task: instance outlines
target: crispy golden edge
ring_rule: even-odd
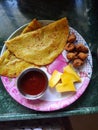
[[[21,34],[22,34],[33,31],[37,29],[42,27],[41,23],[36,19],[34,19],[27,25],[28,26],[24,28]]]

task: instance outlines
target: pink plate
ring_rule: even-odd
[[[56,92],[55,88],[50,88],[49,86],[44,96],[39,99],[34,101],[26,99],[23,97],[22,97],[17,88],[16,83],[17,78],[10,78],[1,76],[1,79],[5,88],[7,91],[11,96],[16,101],[22,105],[28,108],[39,111],[51,111],[58,110],[62,108],[64,108],[68,106],[74,102],[83,94],[87,87],[90,81],[90,80],[92,73],[92,58],[90,50],[89,49],[89,54],[87,59],[84,65],[80,68],[76,70],[80,76],[82,80],[82,82],[80,83],[76,83],[75,86],[77,91],[76,92],[76,93],[71,92],[69,93],[60,93]],[[41,67],[41,69],[45,71],[48,77],[49,79],[52,73],[54,69],[59,69],[57,70],[62,71],[62,68],[67,65],[66,51],[63,51],[62,54],[60,54],[54,62],[48,66],[44,67]],[[82,43],[89,48],[86,42],[83,38],[76,30],[71,27],[70,28],[70,32],[74,32],[77,38],[76,40],[79,44],[80,42]],[[20,34],[20,33],[27,24],[25,25],[24,25],[15,31],[8,39],[9,39],[16,36]],[[44,24],[50,23],[52,21],[46,20],[42,20],[40,21]],[[1,55],[3,54],[3,53],[6,49],[5,45],[2,50]],[[60,66],[60,67],[57,66],[61,65]]]

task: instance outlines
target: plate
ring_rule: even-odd
[[[22,105],[33,110],[40,111],[53,111],[58,110],[64,108],[65,108],[70,105],[78,99],[85,91],[88,86],[89,83],[91,78],[92,72],[92,56],[90,50],[89,51],[88,57],[84,65],[80,68],[76,70],[79,74],[82,80],[82,82],[80,83],[76,83],[75,86],[77,91],[75,92],[77,93],[68,92],[70,93],[60,93],[56,92],[55,88],[52,88],[52,90],[49,86],[45,94],[42,98],[39,99],[34,101],[26,99],[20,95],[20,94],[17,88],[16,83],[17,78],[10,78],[2,76],[1,75],[1,79],[6,90],[10,95],[13,99]],[[66,52],[65,50],[54,60],[49,66],[43,67],[40,68],[45,71],[49,79],[54,68],[54,66],[56,67],[59,61],[60,63],[60,68],[62,68],[63,64],[64,61],[66,65],[67,64]],[[84,39],[74,28],[70,27],[70,32],[74,32],[77,38],[77,42],[82,43],[89,48],[85,40]],[[8,40],[20,34],[23,29],[24,29],[27,24],[26,24],[22,26],[14,32],[11,35],[8,39]],[[42,20],[39,22],[42,22],[44,26],[45,25],[53,21],[47,20]],[[2,49],[1,55],[3,54],[6,49],[5,44]]]

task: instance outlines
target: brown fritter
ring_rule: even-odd
[[[75,45],[76,51],[81,52],[88,53],[88,48],[81,43],[79,43]]]
[[[75,44],[71,43],[67,43],[65,46],[65,50],[68,51],[74,51],[75,47]]]
[[[73,33],[69,35],[67,42],[73,43],[74,41],[75,43],[76,37],[74,33]]]
[[[68,52],[66,56],[68,60],[72,60],[76,58],[77,56],[76,57],[77,53],[76,51],[76,53],[72,52],[69,52],[69,54]]]
[[[75,44],[76,39],[76,35],[73,33],[71,33],[68,38],[66,46],[65,47],[66,52],[67,50],[67,55],[66,56],[68,60],[72,62],[72,63],[75,68],[79,67],[84,64],[85,61],[88,55],[89,50],[88,49],[86,46],[81,43]]]
[[[76,59],[73,61],[73,65],[76,69],[77,68],[84,64],[84,62],[80,59]]]
[[[80,60],[85,60],[87,58],[88,54],[86,53],[81,52],[78,54],[78,58],[82,59]]]

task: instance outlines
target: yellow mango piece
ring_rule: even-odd
[[[74,75],[70,73],[65,72],[65,74],[64,72],[61,76],[61,80],[63,84],[69,82],[80,82],[80,79],[78,78]]]
[[[56,91],[59,92],[75,92],[76,90],[75,86],[74,86],[73,82],[70,82],[66,84],[60,83],[59,82],[56,86]]]
[[[51,77],[49,81],[49,85],[50,87],[54,87],[59,81],[61,77],[62,73],[56,70],[53,71],[55,72],[53,72]]]
[[[72,66],[70,63],[69,66],[68,64],[65,68],[64,66],[64,74],[65,72],[67,76],[68,73],[72,75],[70,76],[74,75],[74,78],[76,78],[78,82],[81,82],[81,78],[80,77],[73,67]]]

